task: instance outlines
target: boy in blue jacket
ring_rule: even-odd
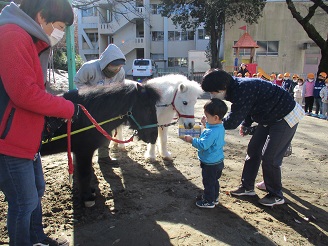
[[[189,135],[184,136],[184,140],[192,144],[192,146],[198,149],[198,156],[202,170],[202,174],[204,189],[203,199],[196,202],[196,206],[203,208],[214,208],[218,203],[220,185],[218,180],[221,176],[224,165],[223,161],[224,157],[223,147],[225,144],[224,138],[225,134],[225,130],[223,125],[222,120],[228,109],[226,104],[221,99],[213,98],[204,105],[204,115],[201,121],[205,128],[199,138],[194,138]]]

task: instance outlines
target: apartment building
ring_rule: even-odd
[[[120,11],[125,14],[114,14],[108,10],[108,2],[104,0],[97,3],[97,6],[89,6],[82,10],[77,10],[78,20],[78,35],[79,53],[85,61],[97,58],[104,50],[108,44],[113,43],[119,47],[125,55],[127,59],[125,70],[128,75],[132,73],[132,63],[135,58],[149,58],[154,60],[160,69],[164,69],[168,71],[187,73],[187,58],[189,50],[205,50],[209,40],[205,33],[204,28],[201,27],[196,30],[189,30],[183,31],[174,25],[170,19],[160,15],[160,1],[142,0],[144,1],[134,1],[134,4],[118,5],[113,6],[116,11]]]
[[[170,19],[160,15],[160,0],[142,0],[128,2],[124,5],[113,2],[112,9],[125,14],[121,15],[108,10],[108,0],[101,0],[94,6],[89,6],[82,10],[78,10],[78,35],[79,53],[85,61],[99,57],[109,43],[114,43],[122,50],[127,59],[125,70],[128,75],[132,74],[132,61],[137,58],[149,58],[155,60],[159,68],[171,72],[187,73],[188,55],[188,50],[206,50],[209,40],[202,26],[195,30],[183,30],[175,26]],[[264,9],[263,16],[259,19],[258,24],[247,26],[247,31],[260,47],[255,50],[254,63],[268,73],[288,72],[301,74],[311,72],[316,72],[321,56],[320,50],[317,46],[307,35],[301,26],[292,16],[288,9],[285,1],[268,1]],[[245,32],[238,28],[247,24],[242,21],[238,21],[233,26],[227,24],[224,31],[220,56],[224,61],[224,69],[232,72],[237,55],[232,47]],[[313,18],[314,25],[318,26],[318,32],[327,35],[326,23],[328,23],[327,14],[323,11]],[[239,64],[243,62],[248,63],[250,51],[246,49],[240,51]],[[310,1],[297,1],[305,11],[309,7]]]

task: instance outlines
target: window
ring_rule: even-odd
[[[164,54],[151,54],[151,59],[158,61],[160,60],[164,60]]]
[[[249,49],[244,48],[240,48],[239,51],[239,55],[242,56],[250,56],[251,52],[251,51],[250,47]],[[236,55],[236,50],[234,47],[234,55]],[[237,42],[238,41],[234,41],[234,46]]]
[[[206,29],[198,29],[198,39],[202,40],[203,39],[208,40],[209,38],[208,32],[207,34],[205,30]]]
[[[137,58],[134,62],[134,65],[139,66],[147,66],[151,63],[150,62],[149,60],[141,60],[143,59],[139,60],[141,59],[137,60]]]
[[[92,43],[97,43],[98,41],[98,33],[87,33],[86,32],[87,36]]]
[[[176,66],[183,67],[187,67],[187,57],[169,57],[168,60],[168,67],[178,67]]]
[[[151,14],[159,14],[157,15],[161,14],[162,8],[161,4],[150,4],[151,10]]]
[[[194,31],[188,31],[187,34],[188,38],[187,36],[187,40],[194,40]]]
[[[92,7],[88,8],[82,9],[82,17],[86,17],[97,16],[97,11],[95,7]]]
[[[263,56],[276,56],[278,55],[279,41],[257,41],[257,43],[260,47],[256,49],[256,55]]]
[[[152,41],[163,41],[164,39],[164,32],[162,31],[153,31],[152,34]]]
[[[85,57],[87,61],[94,60],[99,58],[99,55],[97,54],[85,54]]]
[[[168,34],[168,40],[171,41],[181,41],[194,40],[194,31],[169,31]]]

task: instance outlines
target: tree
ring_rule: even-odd
[[[311,39],[317,44],[321,51],[321,59],[318,68],[318,72],[324,71],[328,74],[328,32],[326,39],[319,34],[316,23],[311,23],[311,20],[314,16],[321,9],[326,13],[323,17],[324,21],[321,23],[325,26],[325,30],[327,30],[328,12],[328,5],[323,2],[325,1],[319,0],[311,0],[313,3],[305,12],[303,7],[303,15],[300,13],[302,5],[298,5],[299,7],[297,9],[292,0],[286,0],[287,5],[292,15],[298,22],[302,26],[304,30],[308,35],[310,39]]]
[[[243,19],[248,24],[257,23],[258,18],[262,16],[262,12],[266,2],[265,0],[162,0],[163,7],[162,16],[170,17],[175,25],[179,25],[184,29],[199,27],[203,22],[205,30],[210,37],[208,50],[210,55],[209,59],[211,68],[221,68],[222,66],[218,56],[218,52],[220,49],[220,41],[224,26],[227,24],[233,25],[236,21]]]

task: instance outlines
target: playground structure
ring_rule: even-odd
[[[240,63],[245,63],[247,68],[250,73],[250,74],[254,74],[258,72],[262,74],[261,78],[266,80],[270,80],[270,77],[262,68],[258,67],[258,63],[254,63],[255,49],[259,47],[255,41],[253,39],[246,29],[244,34],[240,37],[236,44],[232,48],[235,49],[236,58],[235,56],[234,66],[233,70],[238,72]],[[245,59],[245,58],[241,59],[240,53],[241,49],[246,49],[250,50],[250,55],[249,59]]]

